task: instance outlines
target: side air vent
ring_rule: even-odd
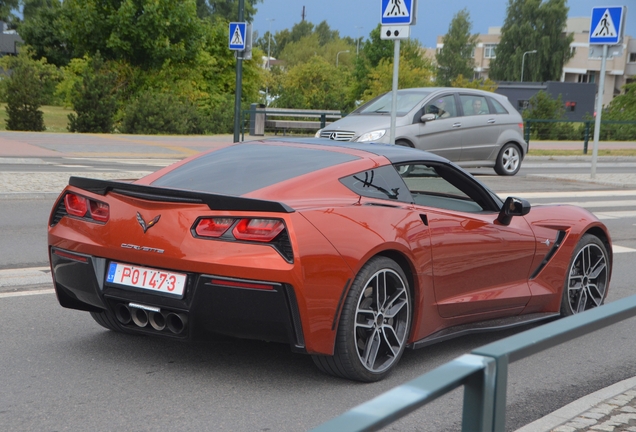
[[[50,221],[50,226],[52,227],[56,225],[60,220],[68,214],[65,206],[63,197],[61,197],[56,206]]]

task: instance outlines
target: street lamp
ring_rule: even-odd
[[[276,20],[273,18],[266,18],[266,22],[267,20],[269,22],[268,39],[268,51],[267,56],[268,54],[267,64],[267,68],[269,71],[270,67],[270,58],[271,38],[271,22]]]
[[[526,54],[532,54],[537,53],[537,50],[530,50],[532,51],[527,51],[523,53],[522,60],[521,77],[521,81],[519,82],[523,82],[524,69],[525,59]]]
[[[360,32],[358,31],[357,45],[356,48],[356,56],[360,55],[359,54],[359,50],[360,36]],[[359,30],[363,29],[363,26],[355,26],[356,29]]]
[[[349,53],[349,50],[344,50],[346,51],[340,51],[337,53],[336,60],[336,67],[338,67],[338,56],[342,53]]]

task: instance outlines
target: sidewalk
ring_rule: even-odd
[[[0,158],[75,158],[158,159],[158,164],[167,164],[171,160],[178,160],[215,147],[232,143],[233,135],[201,136],[157,136],[20,132],[0,131]],[[636,377],[621,382],[584,397],[516,431],[518,432],[559,432],[636,431]],[[57,193],[69,179],[65,173],[48,173],[44,176],[35,176],[31,173],[0,173],[0,184],[10,188],[1,192],[18,195],[22,192],[33,194],[35,188],[38,193]],[[567,156],[587,163],[592,159],[593,142],[588,143],[588,155],[583,155],[583,142],[577,141],[558,142],[548,141],[530,141],[530,149],[581,150],[580,156]],[[569,175],[566,180],[586,181],[636,188],[636,171],[632,174],[600,174],[593,181],[589,174]],[[636,149],[636,142],[601,142],[598,149]],[[605,157],[607,161],[635,161],[636,157]],[[562,158],[545,156],[528,158],[527,162]],[[13,185],[23,185],[27,183],[29,187],[24,190],[10,190]],[[101,174],[121,177],[122,172]],[[131,178],[146,174],[130,172]],[[245,141],[263,138],[245,136]],[[555,174],[554,178],[565,178]]]

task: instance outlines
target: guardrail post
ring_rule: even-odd
[[[493,431],[493,418],[496,389],[496,363],[491,357],[483,357],[484,368],[482,374],[474,375],[467,379],[464,385],[464,395],[462,419],[462,432],[481,431]]]
[[[326,113],[322,113],[320,117],[320,127],[321,129],[325,127],[326,125]]]
[[[588,145],[590,133],[590,126],[591,122],[589,120],[584,122],[585,126],[584,135],[584,154],[587,154],[588,149]]]
[[[528,143],[529,145],[530,141],[530,131],[531,127],[530,124],[531,124],[529,120],[527,120],[525,121],[524,136],[525,134],[524,138],[527,144]]]

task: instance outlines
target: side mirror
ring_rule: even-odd
[[[434,114],[432,114],[428,113],[430,114],[425,114],[421,116],[420,121],[423,123],[430,121],[434,120],[438,117]]]
[[[523,216],[529,213],[531,206],[529,202],[523,199],[512,197],[508,197],[505,201],[503,206],[497,218],[498,222],[503,225],[509,225],[513,216]]]

